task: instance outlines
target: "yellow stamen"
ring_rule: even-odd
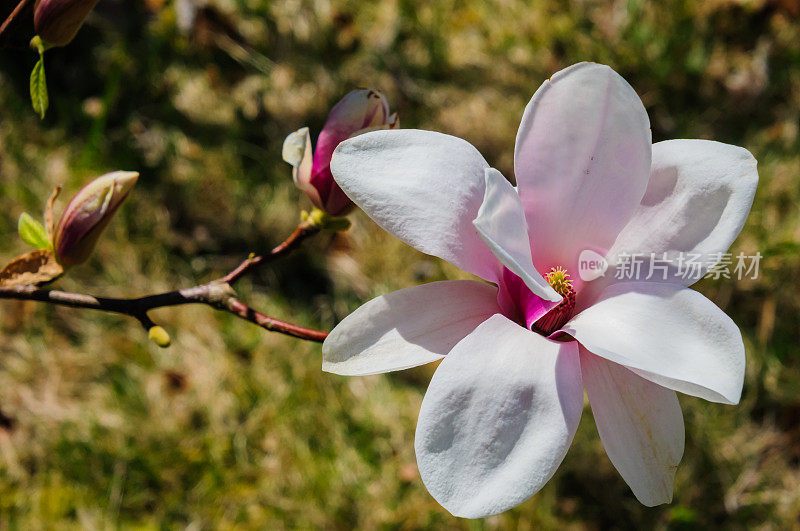
[[[550,272],[546,274],[545,278],[549,285],[558,293],[565,298],[570,292],[573,292],[572,280],[566,270],[559,266],[551,268]]]

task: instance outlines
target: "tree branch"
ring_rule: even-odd
[[[18,4],[5,20],[0,27],[0,36],[2,36],[7,29],[15,20],[26,7],[30,0],[21,0]]]
[[[319,232],[320,229],[312,225],[306,221],[302,221],[297,227],[292,234],[277,246],[266,256],[252,256],[245,260],[232,271],[219,280],[231,285],[261,264],[271,261],[278,257],[289,253],[296,248],[308,237]]]
[[[288,238],[265,256],[251,256],[222,278],[205,284],[185,289],[161,293],[135,298],[109,298],[37,288],[36,286],[28,286],[0,288],[0,299],[28,300],[63,306],[121,314],[136,318],[147,331],[155,325],[148,315],[149,311],[160,308],[190,304],[205,304],[217,310],[226,312],[271,331],[310,341],[321,342],[327,337],[327,332],[312,329],[279,320],[259,312],[237,299],[232,284],[262,264],[289,253],[300,245],[305,239],[319,231],[319,229],[303,221]]]

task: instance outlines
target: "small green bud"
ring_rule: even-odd
[[[148,338],[152,341],[158,346],[162,348],[166,348],[170,346],[171,340],[169,333],[161,326],[152,326],[148,331]]]
[[[310,213],[308,213],[305,219],[309,224],[317,228],[322,229],[328,216],[324,211],[320,209],[315,207]]]
[[[303,212],[303,220],[312,226],[321,230],[338,231],[343,231],[349,229],[351,225],[349,219],[342,217],[335,217],[318,208],[314,208],[310,213]]]

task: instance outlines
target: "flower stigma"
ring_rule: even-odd
[[[548,336],[560,328],[571,318],[575,305],[575,291],[569,274],[566,269],[559,266],[551,268],[550,272],[545,275],[545,279],[552,288],[564,298],[558,305],[553,308],[531,325],[532,330],[546,336]]]

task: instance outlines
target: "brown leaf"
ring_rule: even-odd
[[[39,249],[15,258],[0,271],[0,287],[9,288],[30,285],[40,285],[52,281],[63,274],[63,269],[56,260],[53,251],[46,249]]]

